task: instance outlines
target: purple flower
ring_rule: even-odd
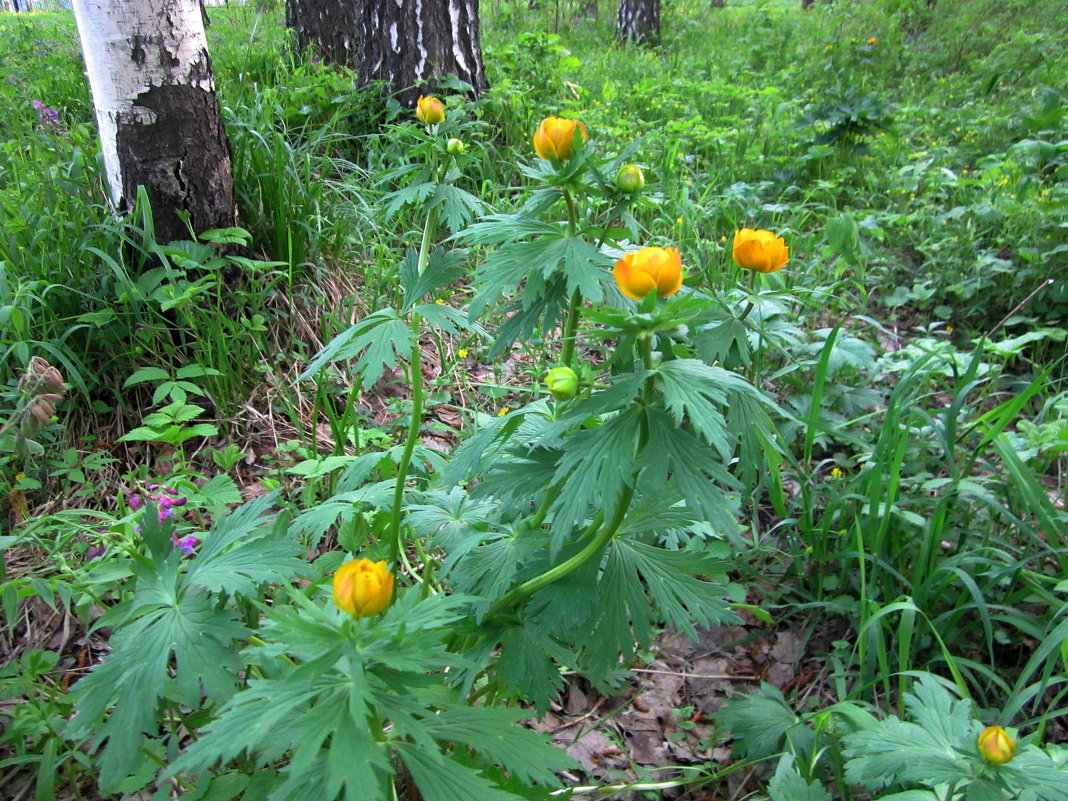
[[[86,550],[86,558],[90,560],[101,557],[105,554],[107,545],[103,543],[92,545]]]
[[[44,107],[44,105],[42,101],[38,100],[33,100],[32,102],[32,106],[36,109],[40,109]]]
[[[175,548],[180,548],[184,556],[193,556],[195,547],[200,544],[199,538],[194,535],[189,535],[180,538],[175,535],[171,539]]]

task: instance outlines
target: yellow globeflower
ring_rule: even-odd
[[[439,124],[445,120],[445,109],[444,105],[438,98],[431,96],[420,96],[417,101],[416,115],[418,120],[427,125]]]
[[[633,300],[641,300],[654,289],[659,297],[665,297],[676,293],[682,285],[683,275],[680,253],[676,248],[665,248],[650,246],[625,255],[617,261],[612,274],[622,294]]]
[[[785,265],[789,258],[789,250],[782,237],[777,237],[772,231],[744,228],[737,231],[734,238],[732,255],[735,263],[740,267],[764,273],[776,272]]]
[[[551,158],[562,160],[570,158],[573,152],[576,134],[576,129],[584,143],[588,137],[586,127],[581,121],[555,117],[548,117],[542,121],[533,138],[533,145],[536,152],[539,157],[547,160]]]
[[[991,726],[984,729],[978,738],[978,750],[985,760],[994,764],[1004,764],[1013,759],[1016,749],[1016,744],[1000,726]]]
[[[373,562],[367,559],[356,559],[343,564],[335,574],[333,581],[333,599],[338,608],[358,618],[374,615],[386,608],[391,600],[395,578],[387,569],[385,561]]]

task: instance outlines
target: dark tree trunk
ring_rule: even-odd
[[[385,83],[403,105],[413,105],[419,95],[437,91],[440,79],[452,73],[470,85],[475,97],[489,88],[483,65],[479,35],[478,0],[423,0],[419,2],[391,0],[362,0],[360,36],[362,44],[359,76],[361,83],[380,81]]]
[[[215,94],[193,85],[176,84],[151,87],[137,97],[136,104],[154,117],[152,124],[119,120],[116,135],[116,147],[122,174],[122,195],[127,206],[131,205],[139,186],[144,186],[152,207],[156,241],[164,242],[189,238],[189,229],[176,212],[187,213],[194,232],[233,226],[235,222],[235,206],[230,149],[222,124],[219,105]]]
[[[660,0],[619,0],[618,19],[618,35],[621,40],[633,42],[639,44],[655,44],[659,42],[660,36]]]
[[[719,9],[725,7],[725,0],[711,0],[710,7],[714,9]]]
[[[285,25],[295,32],[297,44],[302,51],[311,48],[317,57],[326,62],[358,70],[360,62],[359,33],[361,0],[285,0]]]

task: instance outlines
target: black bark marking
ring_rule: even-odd
[[[123,179],[122,194],[126,205],[132,204],[140,184],[145,187],[151,204],[157,241],[165,242],[188,237],[187,228],[175,211],[188,212],[195,231],[232,226],[235,220],[232,170],[229,147],[222,125],[216,94],[197,85],[180,84],[151,87],[134,100],[134,104],[152,113],[140,117],[155,117],[151,123],[126,118],[118,121],[117,148]]]

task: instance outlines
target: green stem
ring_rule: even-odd
[[[563,345],[561,355],[561,361],[563,365],[572,368],[574,359],[574,353],[576,342],[578,322],[581,315],[581,309],[583,298],[580,289],[576,288],[572,296],[569,304],[563,336]]]
[[[563,334],[563,345],[561,355],[561,363],[569,368],[573,367],[574,355],[578,325],[583,299],[580,289],[576,288],[571,297],[568,308]],[[562,192],[567,208],[567,232],[569,237],[575,236],[577,232],[577,208],[570,191],[565,188]]]
[[[624,490],[611,521],[594,536],[583,549],[568,559],[509,591],[491,607],[486,617],[491,618],[507,609],[515,606],[541,589],[563,578],[577,570],[602,551],[616,533],[624,518],[634,494],[634,487],[628,486]],[[602,509],[596,516],[593,523],[582,535],[585,536],[598,528],[605,514]]]
[[[411,320],[414,341],[411,352],[409,382],[412,388],[411,415],[404,447],[397,470],[389,532],[389,554],[391,563],[396,563],[402,549],[401,521],[404,493],[412,456],[420,430],[424,399],[424,390],[421,363],[421,346],[420,342],[421,324],[421,317],[418,312],[413,312]]]

